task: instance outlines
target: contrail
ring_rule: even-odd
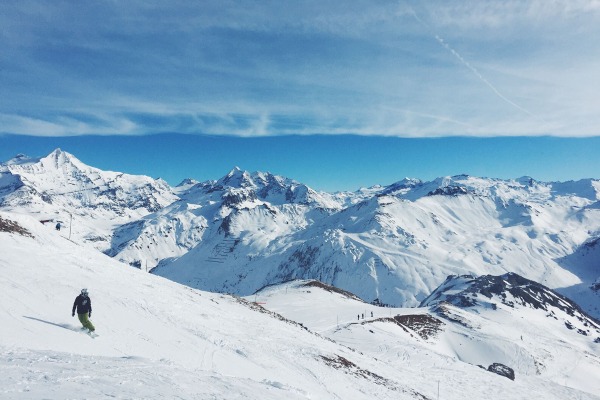
[[[453,55],[481,81],[487,86],[501,99],[510,105],[531,116],[536,117],[533,113],[512,101],[504,95],[492,84],[474,67],[438,35],[434,33],[433,35],[438,43]],[[434,32],[429,25],[419,18],[417,14],[412,7],[409,6],[411,13],[416,20],[430,32]]]
[[[505,96],[493,85],[474,67],[467,61],[455,50],[451,47],[439,36],[435,35],[436,40],[445,48],[450,52],[466,67],[474,73],[476,77],[484,83],[500,98],[509,104],[526,113],[530,115],[535,117],[535,115],[526,109],[517,104],[509,99]]]

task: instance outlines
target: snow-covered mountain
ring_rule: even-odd
[[[472,384],[486,385],[469,374],[459,382],[442,378],[438,374],[440,370],[459,371],[464,364],[501,375],[516,382],[526,382],[533,387],[544,381],[549,385],[556,383],[597,395],[600,391],[600,382],[597,378],[600,366],[600,322],[581,311],[577,305],[548,288],[514,274],[500,276],[489,276],[477,278],[462,276],[449,277],[420,308],[385,308],[362,302],[350,294],[316,281],[295,281],[266,288],[248,298],[333,340],[393,365],[400,365],[421,370],[432,382],[441,384],[442,398],[470,398],[463,388]],[[493,398],[502,394],[486,391]],[[535,394],[532,398],[543,398],[542,394]],[[473,398],[486,398],[481,393]],[[505,398],[513,397],[504,393]]]
[[[503,365],[509,365],[525,374],[569,381],[576,387],[585,387],[589,381],[597,381],[596,369],[600,360],[600,321],[588,315],[575,303],[551,289],[513,273],[508,273],[501,276],[451,276],[420,305],[427,307],[447,324],[462,326],[469,335],[467,340],[460,343],[458,354],[460,359],[467,362],[487,365],[491,358]],[[489,340],[492,334],[496,336],[493,340]]]
[[[45,157],[34,159],[21,155],[0,165],[0,210],[23,212],[35,216],[40,220],[55,223],[60,222],[64,228],[69,229],[74,240],[90,243],[100,250],[109,250],[113,230],[120,225],[161,209],[177,199],[172,189],[166,182],[143,176],[138,176],[100,170],[86,165],[69,153],[57,149]]]
[[[178,190],[179,200],[161,210],[118,228],[115,232],[111,249],[108,254],[132,265],[154,267],[159,264],[164,265],[197,247],[209,253],[198,257],[211,263],[220,263],[227,246],[238,242],[238,238],[243,235],[248,242],[259,242],[255,245],[259,250],[278,237],[307,228],[315,220],[338,210],[342,207],[331,195],[317,192],[295,181],[266,173],[249,173],[236,168],[219,180],[188,185],[180,185]]]
[[[501,294],[476,306],[462,308],[443,302],[449,311],[443,316],[432,309],[391,309],[365,303],[352,294],[315,282],[296,282],[270,287],[247,299],[193,289],[124,265],[87,246],[71,242],[34,218],[0,211],[0,397],[4,399],[69,398],[111,398],[326,399],[457,399],[473,398],[529,400],[533,398],[598,400],[600,367],[598,343],[568,327],[561,320],[568,315],[554,311],[559,320],[546,317],[547,311],[518,304],[512,307],[501,302]],[[80,331],[77,321],[70,314],[73,299],[82,287],[88,287],[93,303],[92,320],[100,336],[92,339]],[[447,282],[441,296],[459,288]],[[497,374],[514,371],[514,381]],[[472,286],[469,281],[460,282],[460,290]],[[485,305],[496,301],[497,309]]]
[[[212,233],[179,258],[161,264],[155,273],[197,288],[248,295],[264,286],[293,279],[316,279],[357,294],[366,301],[398,306],[416,306],[449,275],[462,274],[484,275],[514,272],[569,294],[596,316],[600,315],[600,297],[590,288],[600,275],[600,259],[596,252],[587,257],[572,257],[579,249],[600,236],[599,181],[587,180],[569,184],[541,183],[528,178],[511,181],[458,176],[429,182],[405,180],[393,185],[357,192],[358,201],[353,201],[351,195],[331,196],[339,202],[329,207],[269,202],[264,197],[239,195],[231,202],[231,196],[220,192],[217,198],[194,200],[203,207],[219,207],[206,219],[213,222]],[[237,187],[223,187],[227,193],[242,191]]]
[[[398,306],[416,306],[450,275],[501,275],[511,272],[541,283],[573,299],[592,315],[600,318],[600,294],[597,289],[600,276],[600,254],[595,244],[600,238],[600,180],[589,179],[573,182],[540,182],[528,177],[512,180],[480,178],[464,175],[440,178],[430,182],[407,178],[388,186],[375,186],[357,191],[332,194],[315,191],[297,181],[268,173],[251,173],[236,168],[220,179],[206,182],[186,181],[174,188],[151,178],[102,171],[86,166],[69,154],[57,150],[47,157],[36,160],[18,157],[0,166],[0,209],[36,215],[39,219],[60,218],[67,224],[72,213],[73,241],[91,244],[116,259],[192,287],[211,291],[250,295],[265,286],[295,279],[315,279],[352,292],[368,302]]]
[[[527,308],[537,310],[548,318],[557,320],[559,324],[583,336],[588,337],[596,343],[600,343],[600,322],[587,314],[574,302],[554,291],[536,282],[524,278],[514,273],[508,273],[501,276],[486,275],[477,278],[469,275],[457,276],[450,276],[419,306],[426,307],[432,307],[442,315],[446,316],[446,307],[450,305],[474,311],[479,314],[484,313],[489,309],[496,311],[500,307],[506,310],[510,310]]]

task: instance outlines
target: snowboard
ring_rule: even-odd
[[[94,332],[90,331],[86,328],[83,328],[83,327],[79,329],[79,332],[84,333],[92,338],[95,338],[99,336],[94,330]]]

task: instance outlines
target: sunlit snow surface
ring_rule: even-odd
[[[21,156],[0,165],[0,210],[27,214],[53,225],[57,220],[63,223],[61,234],[80,244],[104,252],[117,260],[198,289],[247,296],[265,286],[293,279],[316,279],[353,292],[366,301],[397,306],[416,306],[450,275],[497,275],[513,272],[557,290],[578,302],[588,312],[600,319],[600,292],[591,289],[600,276],[600,180],[586,179],[575,182],[540,182],[528,177],[507,180],[459,175],[426,182],[416,179],[404,179],[388,186],[375,186],[352,192],[330,194],[316,191],[292,179],[261,172],[250,173],[236,168],[220,179],[203,182],[187,181],[175,188],[158,179],[100,170],[84,164],[72,155],[57,149],[46,157],[31,159]]]
[[[436,338],[423,339],[386,322],[367,323],[373,310],[374,319],[395,314],[428,313],[426,309],[390,309],[371,306],[319,289],[292,285],[276,287],[245,300],[191,289],[127,266],[82,245],[70,241],[31,217],[2,212],[0,218],[16,222],[34,237],[0,231],[0,399],[122,398],[261,399],[430,399],[445,399],[598,399],[598,344],[554,325],[554,321],[527,309],[477,315],[458,309],[452,310],[475,328],[448,324]],[[93,301],[92,319],[100,336],[93,339],[78,330],[77,318],[70,317],[72,302],[82,287],[88,287]],[[471,364],[490,360],[512,362],[517,375],[514,382]],[[249,301],[255,301],[308,328],[263,311]],[[538,374],[533,371],[535,360],[546,367]],[[365,320],[358,320],[357,315],[364,313]]]

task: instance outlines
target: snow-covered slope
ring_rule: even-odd
[[[432,398],[417,394],[392,367],[320,337],[297,325],[239,299],[227,296],[197,291],[128,267],[100,254],[65,240],[34,220],[3,213],[1,226],[9,226],[0,233],[0,328],[0,396],[4,399],[39,398],[219,398],[228,399],[383,398]],[[93,306],[92,319],[100,336],[93,339],[79,331],[78,323],[71,316],[71,304],[81,287],[89,288]]]
[[[459,355],[462,360],[473,363],[485,363],[491,356],[501,363],[514,365],[525,374],[542,376],[551,379],[566,382],[572,387],[586,388],[592,393],[600,393],[599,371],[600,361],[600,322],[583,312],[578,305],[556,292],[538,283],[526,279],[512,272],[501,276],[484,276],[476,278],[469,276],[451,276],[420,305],[429,307],[442,319],[464,327],[463,332],[477,332],[466,340],[461,340]],[[448,341],[455,352],[457,341]],[[487,340],[494,335],[497,340]]]
[[[195,290],[127,266],[87,247],[74,244],[31,217],[0,211],[0,379],[0,395],[3,399],[72,398],[139,398],[302,399],[437,399],[439,384],[442,398],[453,400],[466,398],[513,399],[598,399],[594,380],[584,387],[561,381],[552,382],[543,377],[521,374],[513,381],[416,345],[409,336],[399,339],[404,347],[382,348],[376,358],[369,348],[386,342],[372,339],[385,331],[357,324],[346,326],[339,339],[345,343],[336,342],[242,299]],[[77,321],[70,316],[72,301],[82,287],[89,289],[93,303],[92,319],[100,336],[93,339],[79,331]],[[341,307],[329,308],[331,315],[349,311],[348,304],[377,310],[376,315],[387,310],[346,298],[321,297],[329,304],[336,302]],[[319,315],[318,303],[314,303],[314,315]],[[351,332],[351,328],[366,327],[361,331]]]
[[[421,370],[432,382],[441,386],[441,398],[485,398],[484,393],[494,393],[481,382],[468,375],[460,380],[464,385],[475,384],[483,386],[482,391],[473,397],[464,391],[464,386],[444,377],[444,371],[465,371],[470,367],[507,371],[516,382],[527,382],[534,398],[545,398],[541,393],[536,393],[538,387],[559,385],[574,388],[596,396],[600,391],[600,323],[581,312],[576,305],[547,288],[513,274],[499,277],[450,277],[438,288],[421,308],[385,308],[362,302],[349,294],[315,281],[296,281],[269,287],[248,298],[327,337],[391,364]],[[568,393],[563,393],[564,398],[573,398]],[[551,391],[563,390],[556,387]],[[505,393],[505,398],[513,398]]]
[[[596,236],[589,239],[577,248],[575,252],[557,260],[559,264],[571,269],[576,275],[582,277],[582,283],[561,290],[568,298],[577,299],[577,303],[586,310],[590,312],[598,318],[600,318],[600,237]]]

